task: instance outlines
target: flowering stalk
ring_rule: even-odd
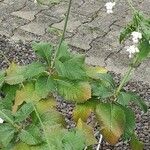
[[[64,27],[62,35],[59,43],[54,55],[54,59],[51,64],[51,68],[53,68],[56,60],[56,58],[59,53],[61,45],[65,37],[66,30],[68,22],[70,12],[72,1],[73,0],[70,0],[69,3],[69,4],[66,16]]]
[[[131,72],[134,68],[134,66],[136,63],[138,59],[138,56],[136,56],[135,59],[134,59],[132,64],[128,69],[126,73],[120,83],[120,84],[117,89],[114,96],[115,96],[115,100],[114,101],[118,100],[117,99],[117,97],[120,92],[120,91],[127,81],[128,77],[130,76]]]

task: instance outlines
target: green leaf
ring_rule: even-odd
[[[57,89],[59,94],[65,98],[65,100],[72,101],[80,103],[82,103],[86,101],[91,98],[91,87],[89,83],[87,82],[79,82],[75,83],[65,80],[67,81],[63,80],[57,80]]]
[[[143,150],[144,148],[144,144],[141,142],[140,142],[136,136],[137,135],[133,135],[131,138],[130,145],[132,150]]]
[[[63,116],[62,117],[62,113],[61,115],[58,111],[54,110],[50,109],[52,110],[48,110],[48,111],[44,113],[40,116],[42,121],[45,127],[46,126],[59,125],[57,124],[64,126],[65,124],[65,120]]]
[[[53,77],[47,76],[40,76],[37,80],[35,84],[35,90],[40,97],[42,98],[46,98],[50,92],[54,91],[55,89],[55,84],[53,79],[51,78]]]
[[[33,77],[38,76],[38,75],[43,73],[46,69],[46,68],[42,63],[38,62],[34,62],[30,64],[25,66],[26,69],[24,73],[24,76],[27,80],[29,77],[29,79]]]
[[[97,67],[90,66],[86,66],[86,74],[90,77],[94,79],[100,79],[99,75],[100,77],[100,74],[106,74],[108,70],[106,68],[102,67],[99,67],[95,66]]]
[[[80,79],[81,80],[86,79],[87,75],[86,74],[85,68],[83,63],[81,62],[83,58],[81,57],[73,57],[73,58],[69,60],[62,62],[64,61],[57,60],[55,64],[56,71],[57,71],[59,76],[70,79],[71,80],[76,80]]]
[[[123,107],[125,115],[126,120],[124,133],[123,138],[126,140],[130,139],[134,132],[136,125],[135,119],[135,115],[133,111],[129,108]]]
[[[93,113],[95,109],[97,104],[99,103],[99,101],[94,99],[91,99],[82,104],[76,104],[74,109],[73,112],[72,117],[73,115],[73,119],[75,122],[79,122],[77,121],[81,118],[84,122],[86,122],[92,111]]]
[[[28,144],[21,142],[20,142],[16,144],[15,145],[12,149],[13,150],[31,150],[30,146]]]
[[[49,66],[51,64],[51,60],[53,47],[48,43],[41,42],[39,43],[34,42],[32,45],[33,50],[37,53],[35,54],[37,54],[44,59],[47,63]]]
[[[33,110],[33,105],[30,103],[26,103],[28,104],[25,104],[16,112],[15,117],[15,122],[20,122],[24,120],[29,117],[30,114],[32,113],[34,109]]]
[[[6,71],[6,75],[5,82],[11,85],[18,84],[24,81],[25,79],[24,74],[26,69],[27,68],[23,67],[16,65],[18,64],[12,63]]]
[[[120,91],[117,102],[122,105],[125,106],[129,104],[129,103],[132,99],[132,95],[130,93],[124,92],[122,91],[121,93]]]
[[[42,114],[50,110],[55,109],[57,104],[56,101],[52,95],[51,97],[50,97],[47,99],[40,100],[40,101],[36,103],[36,107],[39,113]]]
[[[115,104],[105,103],[99,103],[96,108],[96,116],[100,125],[101,129],[100,129],[103,136],[105,140],[109,143],[113,145],[117,143],[119,139],[122,135],[124,133],[125,125],[125,117],[124,110],[119,106]]]
[[[14,117],[11,111],[7,109],[2,109],[0,113],[0,116],[4,121],[9,122],[9,120],[14,121]],[[5,114],[4,116],[3,114]],[[1,113],[1,112],[3,112]],[[4,113],[2,114],[2,113]],[[7,116],[7,117],[6,117]]]
[[[19,136],[20,140],[25,143],[29,145],[36,145],[41,143],[42,142],[41,133],[40,129],[36,126],[34,125],[30,125],[32,126],[29,126],[26,130],[22,129],[18,136]]]
[[[18,90],[19,86],[17,85],[12,85],[4,84],[4,86],[2,88],[2,92],[3,92],[5,97],[1,99],[3,100],[2,101],[4,108],[4,109],[8,109],[11,110],[12,108],[13,102],[15,98],[16,92]]]
[[[150,45],[149,41],[145,40],[143,40],[139,43],[139,47],[138,47],[140,51],[138,54],[138,61],[140,62],[145,59],[147,58],[150,53]]]
[[[11,126],[11,125],[7,123],[2,123],[4,124],[0,125],[0,146],[1,144],[5,147],[10,143],[14,136],[15,130],[15,128]]]
[[[19,106],[24,102],[28,103],[37,102],[41,99],[35,91],[35,88],[33,83],[27,83],[22,89],[17,91],[16,94],[15,101],[12,109],[13,113],[17,113],[15,112],[17,111]]]
[[[5,71],[1,70],[3,71],[0,71],[0,90],[5,80]]]
[[[80,119],[79,118],[77,125],[77,129],[84,133],[84,135],[86,138],[86,145],[88,146],[93,145],[97,143],[97,141],[94,136],[94,132],[92,127],[88,125]]]
[[[79,130],[73,130],[75,131],[66,132],[66,135],[65,133],[62,141],[64,149],[65,150],[82,150],[84,149],[86,145],[85,144],[86,140],[83,132]]]

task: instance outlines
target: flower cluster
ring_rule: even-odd
[[[132,31],[132,35],[131,33],[132,37],[133,45],[127,48],[127,52],[129,52],[129,58],[130,58],[133,56],[131,55],[139,52],[139,50],[136,44],[138,44],[139,40],[142,39],[142,34],[139,32],[134,31],[133,33]]]
[[[1,125],[4,121],[1,117],[0,119],[0,123]]]
[[[116,3],[114,2],[107,2],[105,5],[105,6],[107,10],[108,15],[109,14],[113,13],[113,10],[112,10]]]

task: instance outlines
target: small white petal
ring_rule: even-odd
[[[136,45],[131,45],[133,46],[128,47],[126,51],[129,52],[129,58],[133,57],[132,56],[132,54],[140,52],[139,51],[138,47],[134,46]]]
[[[34,3],[37,3],[37,0],[34,0]]]
[[[107,12],[109,14],[113,13],[113,10],[112,9],[108,9]]]
[[[116,3],[114,2],[109,2],[105,4],[105,6],[107,10],[108,15],[109,14],[114,12],[112,10]]]
[[[137,44],[139,41],[139,39],[134,37],[132,39],[133,43]]]
[[[133,38],[142,39],[142,34],[139,32],[134,31],[134,33],[133,31],[131,35],[133,36]]]
[[[4,121],[1,117],[0,119],[0,123],[1,125]]]

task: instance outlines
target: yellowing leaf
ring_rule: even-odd
[[[94,136],[93,128],[85,123],[85,122],[82,121],[81,118],[78,120],[77,127],[77,129],[81,130],[84,134],[86,138],[86,144],[87,146],[92,145],[97,143],[97,142]]]
[[[23,75],[25,74],[23,72],[25,71],[25,67],[18,66],[17,64],[13,63],[12,63],[6,71],[6,75],[7,75],[5,79],[6,83],[10,84],[11,85],[17,84],[23,82],[25,79]]]
[[[106,68],[102,67],[97,67],[87,66],[86,68],[86,72],[88,76],[94,79],[99,79],[99,77],[100,79],[99,74],[104,74],[108,72],[108,70]]]
[[[100,125],[101,129],[101,132],[104,138],[108,143],[112,145],[116,144],[121,136],[124,132],[125,124],[125,116],[124,112],[120,106],[118,105],[107,103],[99,103],[99,104],[96,108],[96,116]]]
[[[36,102],[40,100],[40,98],[36,92],[34,90],[34,85],[33,83],[29,83],[25,85],[22,89],[17,91],[16,94],[14,105],[12,109],[12,111],[14,114],[17,110],[19,105],[20,106],[23,102],[29,103],[27,102]]]
[[[41,113],[41,114],[48,111],[49,110],[54,109],[56,106],[56,99],[55,101],[54,97],[50,96],[52,97],[47,98],[49,99],[44,99],[40,101],[36,104],[36,107],[39,113]]]
[[[65,98],[65,100],[72,101],[79,103],[82,103],[86,101],[91,98],[91,87],[89,83],[87,82],[83,82],[73,83],[68,81],[62,80],[57,80],[57,89],[59,94]]]
[[[91,99],[82,104],[77,104],[74,109],[73,112],[73,119],[76,123],[79,119],[80,118],[85,122],[86,122],[92,111],[93,113],[96,106],[99,102],[98,101],[94,99]]]

